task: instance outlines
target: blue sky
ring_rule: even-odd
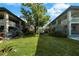
[[[0,3],[0,7],[4,7],[8,9],[12,12],[18,16],[22,15],[20,11],[22,6],[21,5],[20,3]],[[54,5],[49,3],[44,5],[48,8],[46,9],[49,9]]]
[[[11,3],[0,3],[0,7],[5,7],[6,8],[16,15],[19,16],[21,15],[20,8],[21,8],[21,4]]]
[[[73,4],[69,3],[46,3],[44,4],[47,8],[48,13],[51,17],[51,21],[52,20],[58,16],[60,14],[71,5],[78,6],[79,6],[79,4],[77,2],[76,4],[72,3]],[[18,16],[21,16],[22,15],[20,11],[21,7],[21,4],[19,3],[0,3],[0,7],[4,7],[8,9],[13,13]]]

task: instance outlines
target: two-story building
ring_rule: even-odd
[[[21,19],[11,12],[7,9],[3,7],[0,7],[0,32],[2,32],[6,35],[4,36],[7,37],[8,33],[14,31],[14,32],[16,31],[11,29],[16,28],[19,30],[22,30],[22,21],[23,23],[22,19]]]
[[[62,30],[62,31],[66,33],[68,37],[74,39],[79,40],[79,6],[71,6],[61,14],[55,19],[53,20],[55,21],[50,22],[54,25],[52,26],[59,26]]]

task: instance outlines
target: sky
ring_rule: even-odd
[[[21,4],[19,3],[0,3],[0,7],[5,7],[6,8],[19,17],[21,15],[22,15],[20,11],[21,7]]]
[[[46,5],[48,15],[52,16],[51,17],[49,21],[52,21],[53,20],[64,11],[70,6],[72,5],[75,6],[79,6],[79,3],[44,3],[45,7]],[[19,17],[20,16],[22,15],[20,11],[22,6],[21,5],[20,3],[0,3],[0,7],[5,7],[6,8]]]

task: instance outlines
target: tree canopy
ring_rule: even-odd
[[[27,21],[28,21],[29,24],[33,24],[33,26],[34,24],[36,31],[39,26],[42,26],[49,20],[50,16],[45,14],[47,13],[47,11],[46,6],[45,8],[44,4],[40,3],[22,3],[22,7],[23,6],[21,10],[21,11],[23,15],[24,16],[25,16]],[[26,8],[30,9],[28,10],[28,12]]]

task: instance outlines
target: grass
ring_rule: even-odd
[[[13,46],[16,51],[15,53],[14,51],[2,53],[0,51],[0,55],[16,56],[35,56],[33,55],[40,56],[74,56],[72,55],[76,56],[74,55],[79,55],[79,41],[72,40],[67,38],[62,38],[56,37],[45,35],[36,35],[34,36],[33,36],[29,37],[31,36],[27,37],[18,39],[6,41],[2,43],[0,43],[0,49],[5,47],[12,46]]]
[[[13,46],[16,51],[17,52],[10,51],[12,52],[7,52],[4,54],[0,54],[3,55],[16,56],[23,56],[28,55],[26,56],[31,56],[35,55],[36,47],[38,39],[38,35],[35,35],[35,36],[23,38],[10,40],[8,41],[6,41],[0,44],[0,48],[8,47],[9,46]]]
[[[76,56],[74,55],[79,55],[79,41],[72,40],[67,38],[54,37],[52,36],[53,37],[46,35],[44,36],[40,36],[38,40],[37,51],[36,50],[36,55],[40,55],[41,57],[41,55],[46,56],[74,56],[72,55]]]

